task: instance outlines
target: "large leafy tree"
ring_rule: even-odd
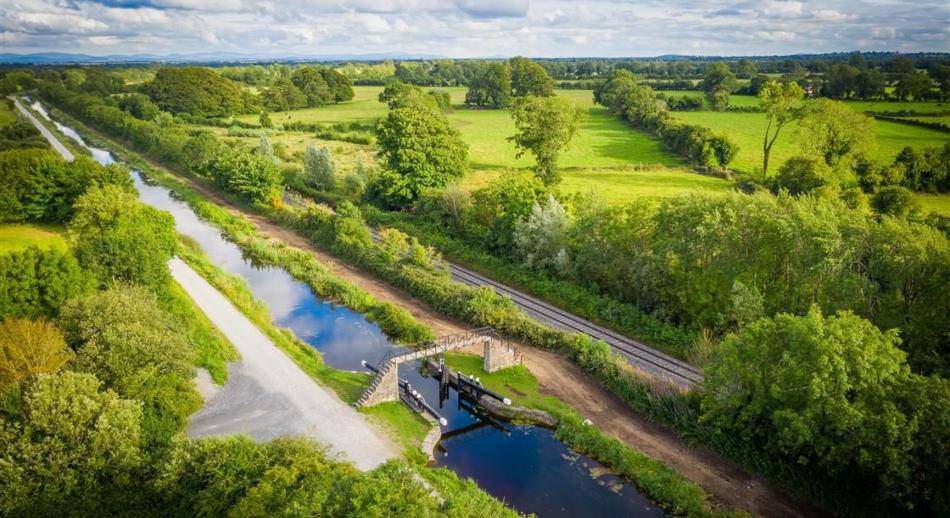
[[[512,91],[510,70],[506,63],[491,63],[477,73],[469,83],[465,99],[465,103],[472,106],[496,108],[505,108],[511,103]]]
[[[844,99],[851,97],[855,92],[858,86],[858,79],[862,72],[856,67],[843,63],[836,63],[830,66],[824,77],[825,83],[822,89],[822,94],[829,97]]]
[[[518,132],[508,139],[519,147],[518,158],[528,151],[535,155],[536,161],[535,173],[547,185],[556,185],[560,179],[557,164],[558,156],[566,147],[576,132],[580,114],[578,107],[570,100],[558,97],[540,97],[528,96],[517,99],[510,110]]]
[[[70,240],[75,254],[81,265],[95,274],[102,285],[109,285],[115,280],[137,283],[158,287],[164,286],[168,278],[166,261],[173,256],[177,246],[177,238],[172,215],[143,204],[132,194],[116,185],[90,188],[75,204],[76,213],[68,228]]]
[[[200,406],[192,385],[194,351],[184,338],[182,331],[162,310],[155,296],[143,288],[119,286],[70,303],[62,311],[61,319],[68,341],[76,350],[75,369],[90,372],[121,396],[141,400],[144,404],[143,433],[149,441],[163,441],[182,429],[187,417]]]
[[[780,134],[783,127],[798,116],[797,104],[804,94],[804,90],[795,82],[782,83],[770,81],[762,87],[759,93],[760,106],[765,110],[768,121],[765,132],[763,146],[763,176],[766,176],[768,172],[770,152]]]
[[[881,332],[869,322],[848,312],[826,317],[814,306],[805,316],[781,314],[746,325],[740,333],[726,337],[707,365],[703,406],[704,416],[727,434],[738,434],[795,462],[816,464],[826,472],[850,477],[853,469],[879,477],[905,476],[908,462],[905,454],[913,445],[914,427],[895,400],[895,394],[909,376],[897,331]]]
[[[510,74],[512,93],[515,97],[529,96],[527,95],[545,97],[554,95],[554,84],[553,80],[544,68],[538,64],[527,58],[518,56],[510,59],[508,63]]]
[[[903,101],[912,98],[917,101],[925,99],[933,88],[933,82],[926,72],[920,71],[914,71],[902,75],[895,86],[894,95],[899,99]]]
[[[333,102],[341,102],[353,99],[354,93],[350,79],[335,70],[331,68],[321,68],[319,71],[321,76],[326,83],[333,97]]]
[[[376,183],[381,195],[392,206],[403,207],[416,200],[425,188],[444,187],[450,179],[462,176],[467,168],[467,147],[459,133],[440,110],[426,103],[415,102],[390,110],[387,118],[380,122],[376,130],[380,148],[379,155],[386,167]]]
[[[155,103],[163,110],[175,113],[187,113],[204,116],[227,116],[248,111],[248,97],[240,86],[229,79],[225,78],[206,68],[198,67],[182,67],[180,68],[162,68],[158,70],[153,81],[145,85],[144,89]],[[85,85],[90,83],[91,78],[87,78]]]
[[[722,62],[716,62],[709,66],[700,87],[706,94],[707,100],[714,109],[723,109],[728,106],[729,98],[730,94],[738,88],[738,82],[735,75],[726,63]]]
[[[872,149],[875,137],[875,127],[874,120],[847,107],[842,102],[825,99],[819,99],[806,104],[799,123],[799,134],[802,150],[807,156],[823,160],[831,168],[848,168],[856,157],[868,155]]]
[[[776,192],[784,189],[793,195],[806,194],[831,182],[831,170],[822,160],[809,157],[793,157],[784,163],[779,169],[772,183],[772,190]]]
[[[38,380],[27,385],[14,413],[0,418],[0,509],[0,514],[14,516],[102,515],[129,510],[128,504],[142,490],[136,486],[142,472],[144,453],[141,448],[139,420],[141,416],[140,402],[119,398],[113,391],[100,391],[101,384],[94,375],[65,371],[57,374],[41,376]]]
[[[335,95],[321,73],[317,68],[309,66],[305,66],[296,69],[291,77],[293,84],[303,93],[306,98],[306,105],[312,107],[330,103],[334,101]]]

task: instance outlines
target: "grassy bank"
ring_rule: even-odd
[[[63,234],[65,230],[62,226],[35,224],[2,224],[0,228],[0,253],[22,250],[31,246],[36,246],[44,249],[48,248],[65,249],[67,245]]]

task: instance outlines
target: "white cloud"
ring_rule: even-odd
[[[950,46],[949,7],[946,0],[920,0],[916,5],[894,0],[735,0],[731,3],[705,0],[417,0],[0,0],[0,39],[6,52],[32,52],[48,50],[97,53],[107,46],[109,51],[163,53],[219,51],[268,54],[357,54],[405,52],[467,57],[523,54],[533,56],[649,56],[672,53],[771,54],[856,50],[947,50]]]

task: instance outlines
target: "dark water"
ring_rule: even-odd
[[[600,465],[584,456],[573,453],[548,430],[480,419],[459,405],[457,394],[453,392],[438,410],[447,421],[436,459],[437,464],[451,469],[461,476],[473,478],[482,488],[520,511],[545,516],[662,516],[662,512],[631,487],[612,475],[600,474]],[[178,232],[195,240],[213,263],[224,270],[245,279],[255,297],[267,305],[277,325],[291,329],[298,337],[320,351],[327,364],[339,369],[362,370],[361,360],[376,364],[394,347],[377,326],[358,313],[321,300],[306,285],[295,280],[284,269],[255,265],[245,258],[237,246],[225,239],[217,229],[197,217],[186,203],[176,199],[163,187],[146,183],[137,171],[132,172],[142,202],[173,214]],[[420,374],[419,362],[400,365],[400,377],[407,379],[435,408],[439,406],[437,382]],[[57,124],[60,130],[92,151],[94,158],[105,165],[114,160],[108,151],[90,147],[70,128]]]

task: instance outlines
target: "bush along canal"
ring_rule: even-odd
[[[486,491],[521,512],[547,516],[663,516],[663,512],[633,488],[586,456],[575,453],[555,438],[553,432],[545,428],[515,424],[491,417],[467,401],[460,401],[456,391],[440,394],[440,382],[424,373],[419,359],[398,365],[398,376],[408,381],[446,420],[434,455],[436,464],[450,469],[462,477],[472,478]],[[276,325],[290,330],[321,353],[326,364],[337,369],[364,372],[362,361],[374,366],[392,354],[395,347],[377,325],[358,313],[318,298],[306,284],[299,282],[281,268],[257,265],[246,259],[237,245],[225,239],[219,230],[198,217],[185,202],[176,199],[168,189],[146,182],[136,170],[132,174],[142,202],[172,213],[178,232],[194,240],[214,265],[245,280],[255,297],[268,307]],[[95,159],[104,164],[115,161],[109,151],[90,146],[71,128],[58,123],[57,128],[87,148]],[[45,114],[38,102],[33,108]]]

